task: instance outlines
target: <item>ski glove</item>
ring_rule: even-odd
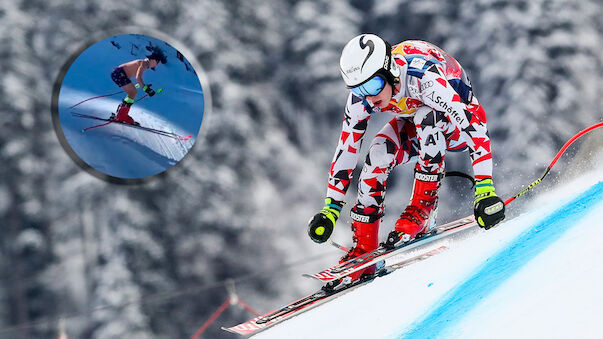
[[[492,179],[484,179],[476,182],[475,189],[474,212],[475,218],[479,226],[485,228],[486,230],[492,227],[504,219],[505,205],[501,198],[496,195]]]
[[[151,88],[151,84],[150,84],[143,86],[143,91],[147,93],[149,96],[150,97],[154,96],[157,93]]]
[[[336,201],[330,198],[325,198],[325,205],[322,210],[313,217],[309,222],[308,234],[313,241],[317,243],[322,243],[328,240],[332,233],[336,222],[339,216],[344,203]]]

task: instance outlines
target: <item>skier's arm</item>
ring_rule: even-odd
[[[148,67],[147,63],[143,60],[140,60],[139,63],[136,73],[136,78],[137,82],[140,86],[142,89],[145,85],[142,76],[144,72]]]
[[[421,94],[421,98],[424,103],[434,109],[443,112],[450,121],[459,128],[462,136],[468,146],[475,178],[478,180],[492,178],[492,157],[489,138],[486,123],[472,113],[466,104],[462,102],[460,96],[451,86],[443,75],[443,70],[435,64],[428,67],[419,81],[422,89]]]
[[[343,201],[348,188],[352,180],[354,170],[356,166],[359,152],[369,119],[369,107],[365,106],[365,102],[350,93],[346,104],[343,125],[339,140],[331,166],[328,182],[327,196],[324,208],[310,220],[308,226],[308,234],[312,240],[318,243],[326,242],[331,235],[344,203]]]
[[[366,107],[364,101],[355,96],[350,93],[345,109],[345,113],[339,140],[332,162],[328,182],[327,197],[331,198],[336,201],[342,202],[348,189],[353,177],[353,172],[357,165],[358,155],[370,116],[368,111],[370,108]]]

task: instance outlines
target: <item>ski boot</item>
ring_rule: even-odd
[[[440,186],[440,181],[443,174],[435,174],[423,172],[415,170],[414,185],[410,203],[397,221],[394,230],[390,232],[383,246],[390,249],[400,244],[422,236],[429,228],[428,223],[434,224],[436,215],[438,198],[437,193]]]
[[[113,120],[124,123],[139,126],[140,124],[132,119],[133,118],[129,116],[129,111],[131,106],[132,105],[125,102],[123,102],[118,106],[117,113],[117,114]]]
[[[369,216],[358,214],[353,211],[351,213],[353,219],[352,226],[354,246],[341,258],[339,262],[340,264],[362,255],[368,252],[375,250],[379,245],[378,238],[378,233],[380,221],[380,216],[378,217]],[[376,264],[353,273],[338,281],[334,281],[334,285],[348,285],[356,282],[360,280],[363,281],[374,279],[377,265]],[[365,219],[362,221],[358,221],[358,219]],[[372,222],[371,219],[377,219]]]

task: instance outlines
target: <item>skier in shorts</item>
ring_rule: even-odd
[[[492,175],[492,156],[486,124],[486,113],[474,95],[466,73],[457,61],[435,45],[422,41],[404,41],[392,47],[377,35],[363,34],[354,38],[344,47],[340,60],[340,72],[350,92],[346,104],[342,130],[331,166],[324,208],[309,221],[308,234],[317,243],[328,241],[344,203],[345,195],[352,179],[363,137],[372,114],[385,111],[395,116],[373,139],[359,178],[357,200],[351,211],[354,247],[339,261],[343,262],[373,250],[379,246],[378,236],[379,224],[384,211],[384,201],[388,175],[396,165],[416,161],[413,190],[409,204],[402,213],[383,245],[387,248],[415,238],[420,232],[427,232],[434,223],[438,200],[438,189],[444,173],[445,152],[467,151],[472,163],[475,181],[474,214],[479,226],[488,229],[504,219],[504,202],[496,195]],[[372,277],[375,272],[375,265],[351,275],[352,280]]]
[[[112,114],[110,118],[120,122],[131,124],[140,125],[130,117],[129,112],[131,105],[133,104],[137,94],[137,88],[141,87],[145,93],[151,97],[155,95],[155,91],[151,88],[151,84],[145,84],[142,77],[144,72],[149,68],[154,70],[159,63],[166,64],[166,57],[162,51],[156,48],[144,59],[134,60],[120,65],[113,70],[111,74],[111,78],[115,84],[125,91],[127,95],[119,105],[116,111],[117,115]],[[133,77],[136,77],[136,87],[129,79]]]

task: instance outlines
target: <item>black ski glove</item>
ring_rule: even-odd
[[[328,240],[331,235],[344,203],[342,202],[338,202],[330,198],[325,198],[325,205],[322,210],[313,217],[309,222],[308,229],[308,233],[313,242],[322,243]]]
[[[143,86],[143,91],[147,93],[149,96],[150,97],[154,96],[157,93],[151,88],[151,84],[150,84]]]
[[[475,190],[474,211],[475,218],[479,226],[484,228],[489,229],[501,221],[505,218],[505,205],[501,198],[496,195],[492,179],[485,179],[476,182]]]

